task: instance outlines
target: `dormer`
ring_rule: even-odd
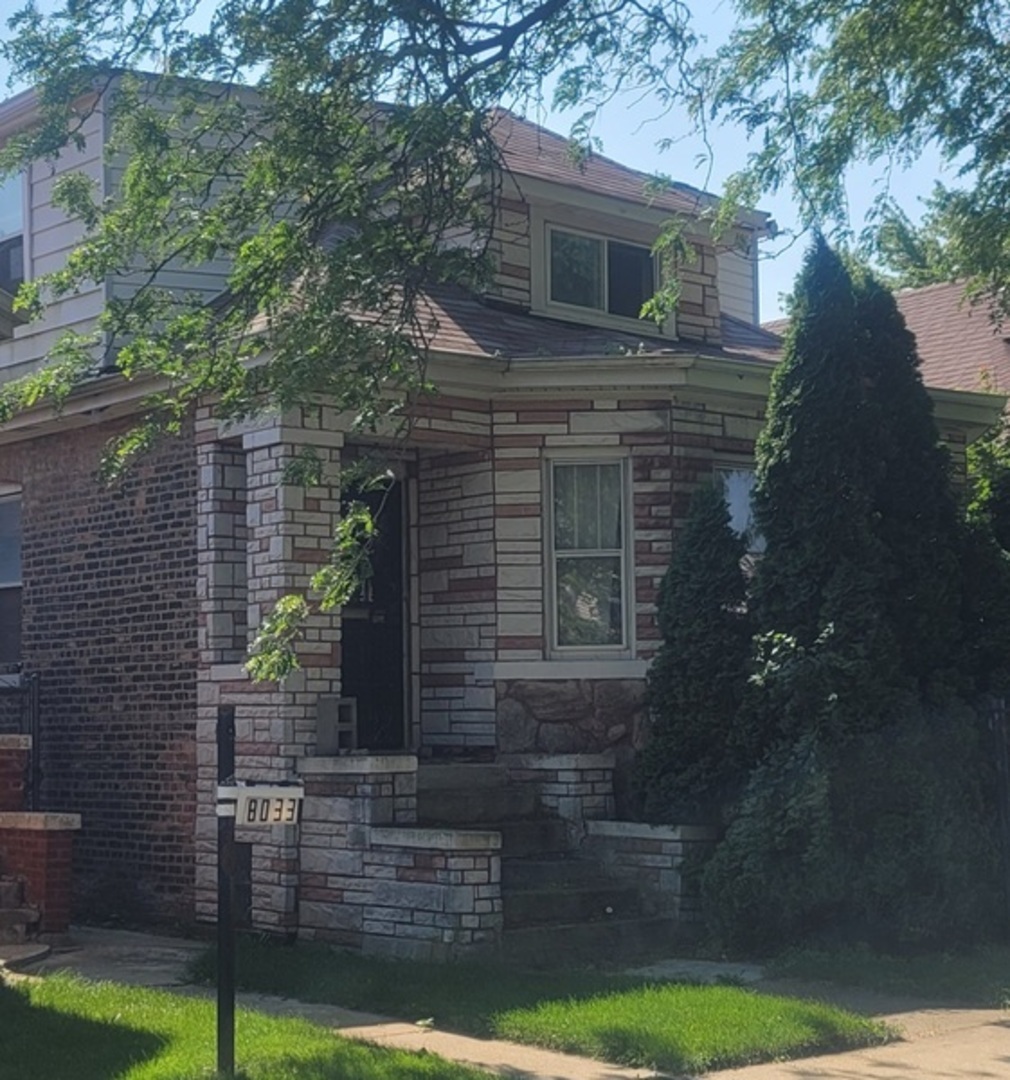
[[[757,239],[769,229],[768,217],[758,213],[743,215],[731,234],[714,243],[705,215],[717,205],[714,197],[685,184],[658,185],[649,176],[594,153],[579,160],[567,139],[503,111],[496,115],[493,132],[503,160],[497,231],[491,246],[495,274],[487,299],[537,315],[634,333],[717,344],[721,342],[720,315],[725,313],[752,325],[758,322],[757,287]],[[697,255],[679,270],[682,297],[676,314],[661,329],[637,316],[641,306],[657,287],[661,268],[651,249],[671,216],[684,221],[684,236]]]

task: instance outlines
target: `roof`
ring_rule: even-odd
[[[895,295],[898,307],[915,338],[923,380],[927,386],[944,389],[999,393],[1010,393],[1010,344],[992,315],[992,309],[986,301],[973,302],[966,297],[964,282],[946,282],[912,289],[899,290]],[[779,319],[763,323],[763,331],[781,337],[788,327],[789,319]]]
[[[432,336],[428,344],[434,351],[500,359],[537,358],[570,358],[627,354],[631,356],[695,355],[728,356],[752,360],[758,364],[774,361],[777,338],[730,316],[722,316],[723,348],[629,331],[613,330],[548,318],[494,305],[475,297],[461,287],[448,286],[432,290],[426,295],[422,317],[431,319]]]
[[[923,378],[927,385],[952,389],[1006,393],[1010,390],[1010,346],[992,315],[992,309],[986,301],[975,303],[966,298],[964,282],[952,282],[899,291],[896,295],[898,306],[916,339]]]
[[[490,131],[502,154],[506,168],[515,176],[536,178],[597,194],[650,206],[669,212],[697,215],[700,210],[718,203],[716,197],[690,185],[671,181],[657,186],[657,176],[636,170],[592,151],[581,157],[574,155],[571,140],[503,109],[495,111]],[[744,223],[763,228],[769,220],[768,215],[757,212],[743,217]]]

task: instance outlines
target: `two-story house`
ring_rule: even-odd
[[[677,865],[692,831],[652,830],[620,822],[631,756],[643,737],[645,672],[657,645],[656,594],[692,489],[719,473],[739,526],[745,529],[752,457],[779,339],[758,326],[757,251],[768,219],[743,214],[732,234],[715,243],[701,214],[712,198],[685,185],[648,193],[646,176],[597,155],[576,163],[564,138],[504,113],[494,126],[505,164],[492,244],[495,274],[484,296],[449,287],[427,294],[434,330],[428,372],[438,393],[417,406],[408,440],[361,437],[325,401],[229,427],[206,402],[183,437],[164,442],[119,485],[105,490],[96,479],[101,445],[130,422],[138,391],[109,374],[69,400],[61,417],[33,410],[0,429],[0,658],[39,673],[43,805],[83,814],[74,865],[80,914],[185,920],[215,916],[216,738],[221,709],[235,710],[237,776],[248,779],[304,778],[308,791],[301,824],[239,833],[252,924],[389,952],[438,956],[560,922],[602,918],[611,928],[638,912],[627,879],[652,888],[644,912],[667,921],[682,910]],[[373,576],[357,598],[335,615],[312,615],[299,651],[302,667],[282,685],[252,683],[242,666],[249,635],[280,594],[304,587],[325,554],[341,504],[340,465],[366,452],[389,463]],[[102,103],[89,114],[83,146],[6,184],[0,209],[0,288],[57,266],[82,232],[49,204],[54,172],[83,168],[106,193],[117,179],[105,157]],[[41,361],[60,327],[89,323],[116,284],[103,282],[54,306],[40,323],[20,325],[0,308],[0,375],[16,374]],[[658,280],[652,245],[669,215],[683,216],[697,257],[683,269],[680,307],[662,330],[637,318]],[[624,872],[623,892],[586,877],[563,903],[551,885],[550,859],[581,844]],[[936,412],[945,437],[956,450],[983,430],[998,411],[985,394],[939,392]],[[307,447],[323,460],[325,484],[307,489],[286,482],[286,467]],[[0,106],[0,137],[31,120],[31,93]],[[210,293],[224,284],[224,269],[212,266],[197,284]]]

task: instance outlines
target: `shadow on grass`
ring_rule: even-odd
[[[0,982],[0,1080],[65,1080],[70,1074],[77,1080],[112,1080],[126,1072],[130,1066],[150,1059],[162,1051],[166,1041],[158,1035],[113,1023],[93,1020],[33,1004],[23,992]]]

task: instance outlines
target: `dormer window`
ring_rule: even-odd
[[[548,226],[549,259],[549,303],[594,311],[622,318],[639,319],[642,306],[655,292],[654,260],[648,247],[627,243],[604,237]]]

